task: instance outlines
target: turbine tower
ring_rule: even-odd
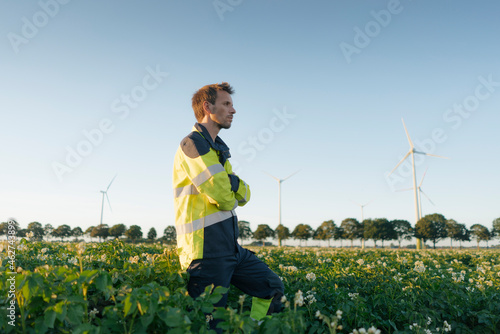
[[[283,225],[281,223],[281,183],[288,179],[299,172],[298,170],[287,177],[283,179],[280,179],[266,172],[264,172],[274,179],[278,181],[279,195],[279,205],[278,209],[279,215],[279,226]],[[281,238],[278,237],[279,248],[280,247],[282,246],[281,242]]]
[[[418,187],[417,186],[418,192],[418,193],[419,212],[421,219],[423,215],[422,212],[422,204],[421,195],[422,193],[433,206],[435,205],[425,192],[422,189],[422,184],[428,169],[429,168],[427,168],[423,175],[420,183]],[[403,189],[397,191],[405,191],[414,189],[412,188],[406,188],[408,189]]]
[[[366,204],[362,205],[353,201],[351,201],[355,204],[359,206],[360,206],[361,210],[361,224],[364,221],[363,208],[372,202],[372,201],[367,202]],[[365,247],[364,243],[365,241],[364,236],[362,239],[362,249],[366,248]]]
[[[104,198],[106,197],[109,206],[111,211],[111,207],[108,195],[107,196],[107,191],[108,191],[110,187],[117,175],[115,175],[104,192],[103,190],[99,191],[102,193],[102,203],[101,212],[100,225],[102,225],[103,219],[103,218]]]
[[[416,177],[415,160],[414,155],[419,154],[436,157],[440,158],[449,159],[448,157],[445,157],[427,153],[416,150],[408,132],[405,124],[403,118],[402,120],[404,128],[408,141],[410,145],[410,149],[400,162],[396,166],[388,175],[388,176],[392,174],[411,153],[412,164],[413,182],[414,198],[415,214],[416,220],[415,225],[420,219],[419,204],[418,193],[418,189],[416,181]],[[417,249],[421,249],[421,241],[418,237],[416,240],[417,246],[416,244]]]

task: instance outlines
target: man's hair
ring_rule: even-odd
[[[204,118],[203,104],[206,100],[211,104],[215,104],[216,99],[218,91],[225,91],[230,94],[234,94],[234,90],[226,81],[221,83],[207,85],[201,88],[196,92],[194,94],[192,98],[192,107],[194,111],[197,121],[199,122]]]

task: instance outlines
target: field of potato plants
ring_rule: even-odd
[[[500,252],[496,250],[371,250],[331,248],[309,248],[273,247],[252,249],[282,278],[285,286],[284,311],[258,324],[249,318],[251,298],[243,295],[235,288],[230,288],[228,308],[214,310],[213,305],[224,291],[221,287],[207,292],[194,301],[186,293],[186,274],[180,270],[175,248],[158,244],[128,244],[121,241],[109,241],[101,243],[82,243],[30,242],[23,239],[16,243],[15,256],[7,252],[8,242],[1,243],[0,292],[0,333],[208,333],[207,318],[223,319],[219,324],[225,333],[496,333],[500,333]]]

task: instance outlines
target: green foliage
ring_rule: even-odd
[[[194,301],[186,292],[187,273],[181,271],[175,248],[156,244],[128,244],[117,240],[93,244],[29,242],[24,239],[17,244],[16,261],[19,273],[15,275],[9,274],[9,258],[6,252],[6,242],[1,243],[0,288],[0,313],[7,314],[9,284],[6,278],[15,277],[15,327],[8,325],[6,316],[0,317],[0,333],[214,333],[208,328],[207,315],[217,321],[220,328],[229,333],[350,333],[357,329],[375,327],[383,333],[444,333],[445,324],[451,325],[451,333],[500,333],[500,257],[498,251],[442,251],[374,250],[262,248],[253,249],[262,260],[281,277],[285,286],[284,311],[257,323],[249,318],[251,298],[242,298],[239,290],[234,287],[229,288],[228,308],[213,308],[228,289],[210,286]]]
[[[269,237],[274,237],[275,232],[266,224],[260,224],[254,232],[253,235],[254,239],[259,240],[264,240],[268,238]]]

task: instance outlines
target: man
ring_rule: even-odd
[[[228,146],[218,136],[220,129],[230,129],[235,112],[232,99],[233,89],[227,82],[203,86],[192,96],[192,105],[197,121],[189,135],[182,140],[175,156],[173,172],[174,199],[178,250],[181,265],[189,274],[188,291],[191,297],[195,298],[201,294],[208,285],[228,287],[232,284],[245,293],[253,297],[252,302],[251,317],[256,320],[261,320],[264,316],[280,311],[284,287],[279,277],[272,271],[250,251],[241,247],[238,243],[238,220],[234,209],[247,203],[250,198],[250,188],[246,183],[233,173]],[[216,306],[225,306],[227,301],[227,293],[222,299]]]

